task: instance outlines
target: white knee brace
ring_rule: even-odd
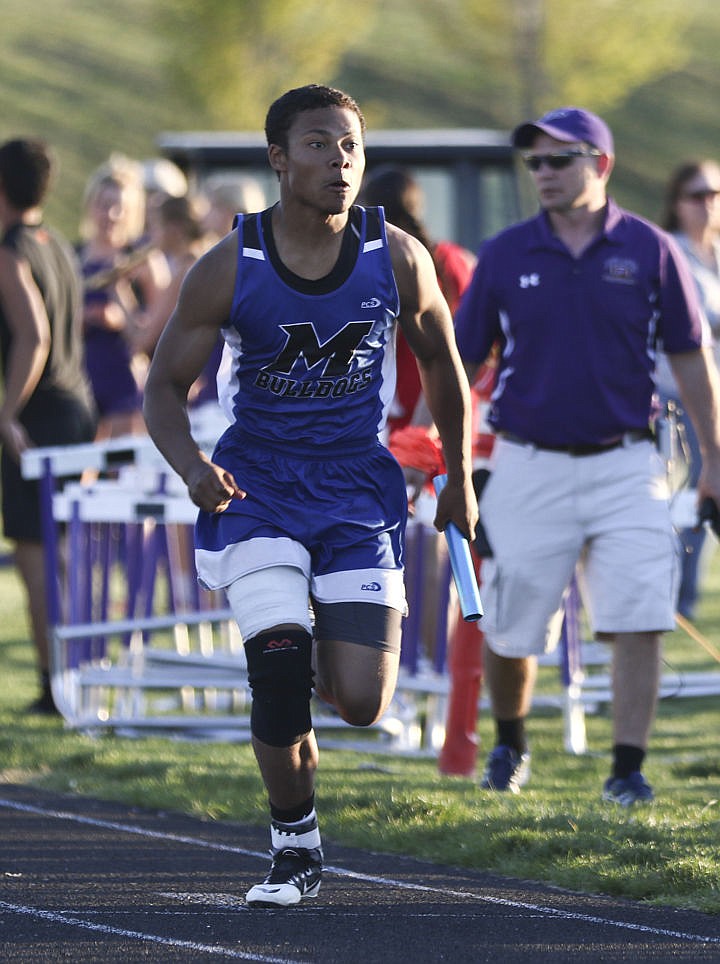
[[[233,582],[226,590],[229,603],[239,627],[242,637],[246,641],[259,633],[280,625],[295,624],[312,633],[309,605],[309,589],[308,580],[301,570],[290,566],[276,566],[255,571],[242,576]]]

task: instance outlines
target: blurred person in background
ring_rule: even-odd
[[[262,211],[267,205],[265,194],[258,180],[250,176],[227,173],[211,175],[203,182],[201,196],[204,200],[204,210],[202,214],[202,223],[204,234],[209,243],[216,243],[232,230],[235,215],[239,213],[252,213]]]
[[[151,158],[141,162],[143,185],[145,193],[146,213],[154,203],[159,203],[164,199],[170,197],[178,198],[187,196],[189,192],[188,180],[182,170],[174,163],[166,158]]]
[[[395,395],[388,414],[388,446],[403,467],[410,500],[410,511],[418,522],[424,523],[424,530],[415,536],[422,541],[419,553],[411,550],[418,542],[411,542],[407,556],[406,577],[409,587],[421,580],[422,614],[420,625],[420,648],[423,656],[434,663],[436,659],[439,606],[444,597],[441,577],[445,571],[446,541],[432,525],[435,499],[432,478],[444,470],[440,441],[423,398],[417,361],[402,332],[398,330],[396,342],[397,381]],[[424,219],[426,198],[420,183],[408,168],[394,165],[382,165],[366,175],[359,200],[362,204],[383,206],[387,220],[419,240],[431,254],[440,287],[453,314],[471,278],[476,259],[472,252],[454,242],[433,240]],[[464,702],[467,728],[474,730],[482,671],[482,635],[473,624],[466,622],[453,603],[450,608],[449,661],[453,678],[451,703]],[[479,447],[485,460],[492,446],[492,437],[478,431],[480,412],[488,397],[487,365],[472,390],[473,418],[473,468],[479,467],[476,461]],[[441,769],[450,770],[446,753],[441,755]],[[457,740],[456,734],[448,733],[447,747]],[[476,574],[479,578],[480,560],[474,555]],[[422,560],[422,570],[417,569],[418,559]]]
[[[381,205],[384,209],[387,220],[418,239],[431,252],[439,283],[452,314],[456,310],[460,297],[469,283],[475,263],[475,257],[470,251],[451,241],[434,241],[423,221],[425,202],[424,192],[417,179],[405,168],[388,165],[377,168],[365,178],[359,200],[362,204]],[[412,423],[421,393],[420,378],[415,357],[400,331],[397,340],[397,379],[396,392],[388,417],[388,433]],[[423,408],[417,417],[422,423],[427,423],[427,414]]]
[[[51,689],[42,528],[38,481],[22,479],[21,454],[30,447],[91,442],[95,431],[94,407],[82,360],[82,292],[77,262],[70,244],[43,223],[42,205],[53,173],[52,157],[46,144],[39,140],[15,139],[0,145],[0,341],[4,389],[0,413],[0,440],[2,444],[2,506],[5,536],[13,543],[15,562],[25,589],[41,681],[41,694],[30,711],[51,714],[57,712]]]
[[[169,283],[158,295],[151,306],[134,314],[132,320],[132,347],[135,357],[140,357],[145,366],[149,365],[157,343],[176,305],[181,287],[187,273],[207,248],[195,202],[188,195],[174,196],[156,190],[147,203],[146,225],[148,242],[165,257],[169,273]],[[196,585],[190,561],[192,557],[192,539],[187,527],[168,525],[166,530],[173,591],[173,603],[180,610],[192,608],[196,600]],[[199,382],[190,392],[199,394],[201,387]]]
[[[194,204],[188,196],[172,196],[156,193],[148,203],[146,219],[149,243],[164,256],[170,277],[167,286],[160,290],[151,305],[135,312],[132,319],[134,349],[151,358],[157,341],[175,306],[182,282],[187,272],[206,248],[201,223]]]
[[[395,398],[388,417],[389,447],[403,467],[411,500],[411,509],[418,520],[428,522],[423,538],[423,617],[421,631],[429,656],[435,659],[438,607],[442,587],[439,580],[446,555],[446,543],[430,526],[434,501],[432,477],[444,470],[438,438],[422,396],[416,359],[400,331],[397,340],[397,384]],[[404,167],[385,165],[376,169],[366,178],[361,198],[362,203],[382,205],[389,220],[421,241],[432,255],[440,287],[453,315],[471,279],[476,260],[473,253],[453,241],[433,241],[423,219],[426,199],[419,181]],[[470,775],[474,769],[477,746],[476,726],[482,674],[483,635],[473,623],[466,622],[453,602],[450,608],[448,666],[451,677],[446,735],[438,762],[440,772]],[[476,494],[480,493],[487,477],[487,464],[495,438],[485,419],[495,379],[494,357],[480,368],[471,388],[472,406],[473,478]],[[478,528],[472,554],[477,580],[481,585],[481,558],[487,551]],[[414,560],[409,552],[407,567],[409,582],[414,579]]]
[[[701,302],[713,334],[715,361],[720,363],[720,165],[714,160],[707,160],[682,162],[672,173],[667,184],[661,226],[674,236],[687,260],[695,281]],[[688,619],[693,619],[701,589],[703,565],[715,543],[714,538],[706,539],[706,528],[699,526],[682,529],[680,535],[683,550],[677,608],[680,615]],[[691,488],[696,489],[701,469],[701,454],[698,440],[692,423],[683,410],[678,388],[667,357],[662,353],[658,359],[657,382],[660,399],[665,407],[671,406],[684,432],[690,460],[688,482]]]
[[[86,186],[80,230],[81,241],[77,249],[84,280],[84,329],[86,364],[99,416],[97,439],[144,431],[141,388],[133,356],[133,318],[141,310],[152,310],[161,292],[170,282],[165,256],[144,239],[145,221],[145,193],[142,165],[120,154],[114,154],[91,175]]]

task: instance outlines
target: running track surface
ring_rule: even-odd
[[[319,897],[281,911],[248,909],[241,898],[249,886],[263,878],[268,868],[268,833],[263,829],[124,807],[118,804],[48,793],[21,786],[0,784],[0,958],[1,962],[99,964],[144,962],[202,964],[225,959],[283,964],[430,964],[436,962],[514,964],[535,962],[720,961],[720,917],[567,892],[528,882],[341,847],[324,840],[326,868]]]

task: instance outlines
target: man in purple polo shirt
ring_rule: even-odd
[[[683,399],[700,438],[703,460],[698,496],[720,500],[720,384],[708,345],[709,336],[691,277],[674,242],[656,226],[618,207],[606,194],[614,158],[612,133],[599,116],[570,106],[518,127],[512,136],[534,183],[542,210],[536,217],[507,229],[481,246],[476,272],[456,315],[456,338],[470,377],[497,342],[502,350],[490,417],[497,434],[492,473],[481,499],[481,516],[495,556],[483,563],[485,669],[498,736],[481,783],[484,788],[517,792],[528,779],[530,756],[524,730],[536,676],[537,655],[555,648],[562,623],[564,592],[576,570],[587,614],[596,637],[613,643],[613,767],[602,797],[624,805],[654,799],[641,770],[654,717],[659,683],[662,633],[673,629],[678,572],[676,541],[670,519],[664,466],[652,440],[655,356],[658,344],[668,353]]]

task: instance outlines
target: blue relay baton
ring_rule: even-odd
[[[446,538],[453,577],[457,591],[462,614],[465,621],[476,621],[482,617],[483,611],[476,577],[468,540],[454,523],[449,522],[444,531]],[[433,482],[436,495],[440,494],[447,482],[447,474],[442,474],[434,477]]]

